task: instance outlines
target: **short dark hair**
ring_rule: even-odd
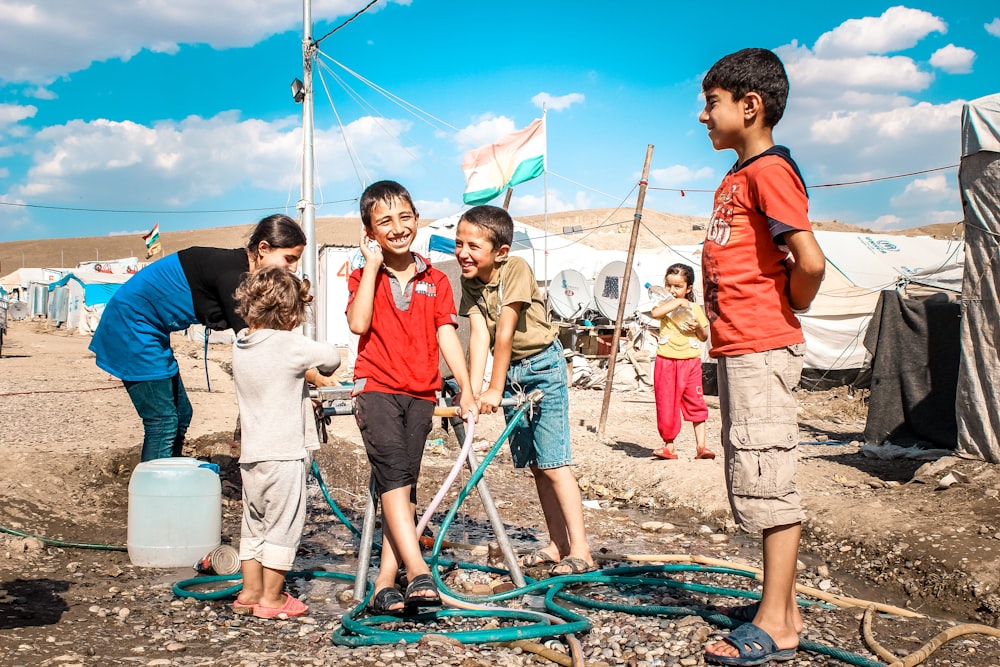
[[[255,227],[247,243],[246,248],[256,255],[260,242],[265,242],[272,248],[292,248],[306,245],[307,240],[304,232],[301,227],[296,221],[284,214],[274,214],[261,219]]]
[[[363,192],[360,199],[359,205],[362,222],[367,229],[371,227],[371,212],[377,203],[391,204],[395,200],[401,200],[408,204],[413,212],[417,215],[417,210],[407,189],[396,181],[384,180],[370,184]]]
[[[747,48],[725,56],[713,65],[703,79],[702,90],[705,94],[714,87],[730,92],[735,100],[742,99],[748,92],[756,92],[761,96],[764,106],[764,121],[766,126],[771,127],[775,126],[783,115],[789,91],[789,83],[785,69],[780,59],[770,50],[759,48]]]
[[[460,220],[476,226],[483,230],[488,240],[497,248],[503,245],[511,246],[513,242],[514,230],[512,218],[505,209],[490,205],[482,205],[471,208],[463,213]]]

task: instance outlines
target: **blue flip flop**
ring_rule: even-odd
[[[724,665],[729,665],[743,667],[750,667],[767,663],[771,661],[786,661],[791,660],[795,657],[797,649],[778,649],[771,637],[765,631],[751,623],[744,623],[722,639],[731,645],[738,651],[739,655],[735,657],[717,655],[706,651],[704,655],[707,662]]]

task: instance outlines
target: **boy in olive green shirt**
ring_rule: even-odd
[[[529,418],[511,432],[510,445],[515,467],[531,468],[550,539],[549,544],[522,559],[522,566],[534,567],[551,562],[552,575],[578,574],[595,570],[584,526],[581,494],[571,466],[568,408],[568,391],[565,362],[555,327],[546,319],[546,310],[531,269],[522,258],[508,256],[513,237],[513,222],[506,210],[492,206],[476,206],[461,216],[456,233],[456,256],[462,272],[462,297],[459,314],[470,318],[470,385],[475,392],[482,388],[489,351],[494,354],[490,385],[478,397],[481,414],[495,413],[503,397],[540,390],[544,396]],[[509,420],[514,409],[505,407],[505,415]]]

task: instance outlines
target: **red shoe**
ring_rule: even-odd
[[[663,447],[652,452],[653,456],[659,458],[669,460],[675,460],[679,458],[676,453],[672,452],[666,447]]]
[[[706,459],[711,460],[716,458],[716,454],[709,449],[705,448],[698,452],[694,459]]]

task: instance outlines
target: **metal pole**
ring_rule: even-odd
[[[359,544],[358,559],[358,567],[355,574],[354,589],[353,593],[355,601],[360,602],[365,599],[372,552],[375,529],[377,506],[375,499],[374,478],[370,477],[368,497]]]
[[[606,423],[618,350],[621,328],[632,271],[633,261],[642,214],[649,170],[654,146],[650,143],[647,147],[644,165],[640,182],[625,270],[623,278],[619,302],[611,345],[606,383],[605,383],[602,407],[598,430],[598,434],[603,436]]]
[[[302,43],[304,96],[303,101],[303,151],[301,197],[298,204],[301,220],[307,243],[302,260],[302,272],[312,283],[313,296],[317,293],[317,252],[315,234],[314,177],[314,130],[312,70],[315,47],[312,37],[311,12],[311,0],[303,0],[303,39]],[[308,321],[303,324],[303,334],[315,340],[316,332],[314,323]]]

